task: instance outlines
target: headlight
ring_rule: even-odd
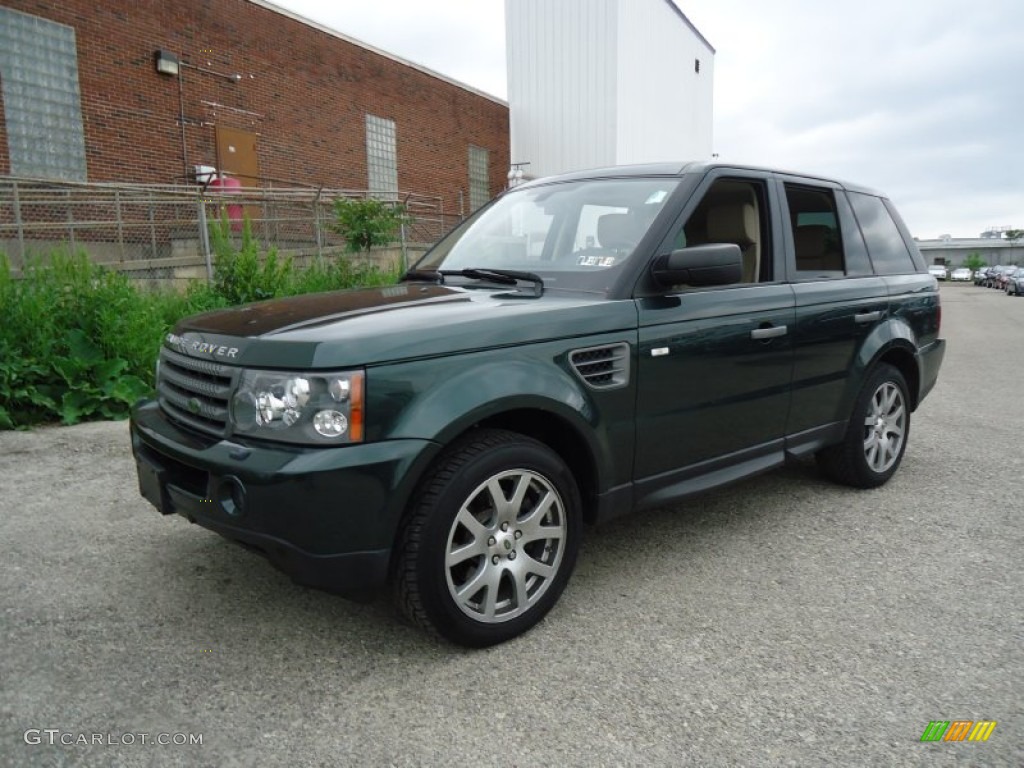
[[[364,372],[292,372],[244,370],[231,403],[230,414],[235,433],[294,443],[333,444],[355,443],[363,440]]]

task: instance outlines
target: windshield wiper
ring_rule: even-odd
[[[444,276],[460,276],[472,279],[489,281],[505,285],[517,285],[520,281],[531,282],[534,286],[534,295],[539,296],[543,294],[544,287],[543,278],[531,272],[489,268],[466,268],[459,270],[410,270],[403,275],[402,280],[428,280],[439,283],[444,283]]]

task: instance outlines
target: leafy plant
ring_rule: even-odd
[[[98,415],[110,419],[125,415],[127,407],[151,391],[150,385],[136,375],[126,372],[131,362],[121,357],[107,357],[99,346],[92,341],[80,329],[72,329],[68,336],[68,353],[54,358],[51,364],[66,385],[56,405],[63,424],[74,424],[86,418]]]
[[[353,253],[368,252],[373,246],[386,246],[393,242],[402,224],[408,220],[405,207],[401,204],[385,202],[374,198],[338,198],[334,202],[336,220],[333,228],[346,239],[346,250]]]
[[[973,272],[978,270],[988,265],[979,252],[970,252],[964,261],[962,266],[963,266],[969,269]]]
[[[108,418],[123,416],[134,401],[151,389],[154,354],[169,318],[184,302],[181,298],[151,300],[138,291],[125,276],[93,266],[83,254],[72,256],[56,251],[47,262],[30,261],[21,280],[12,279],[7,259],[0,259],[0,312],[6,321],[0,327],[0,427],[9,428],[58,419],[67,425],[96,415]]]
[[[381,268],[371,263],[354,263],[346,258],[327,262],[316,261],[307,268],[295,271],[293,279],[288,291],[290,295],[319,292],[369,286],[395,284],[402,273],[396,268],[391,269]]]
[[[216,256],[214,274],[214,293],[223,298],[228,304],[233,305],[268,299],[287,293],[293,270],[291,259],[278,260],[276,248],[272,248],[261,258],[258,244],[253,236],[249,219],[244,220],[241,243],[237,249],[231,238],[229,223],[226,216],[219,223],[210,225],[211,245]]]
[[[246,226],[239,249],[229,240],[227,223],[212,233],[218,256],[216,279],[213,284],[196,283],[183,295],[173,291],[141,290],[127,276],[92,265],[84,253],[53,252],[48,259],[29,261],[19,279],[14,279],[6,258],[0,253],[0,429],[24,428],[33,424],[58,421],[69,425],[86,419],[123,417],[138,398],[152,391],[155,360],[163,337],[181,317],[257,299],[396,282],[399,273],[344,259],[315,265],[305,270],[293,269],[291,260],[279,261],[273,251],[264,257]]]

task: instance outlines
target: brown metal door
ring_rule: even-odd
[[[238,179],[244,187],[259,187],[259,169],[257,149],[257,135],[237,129],[215,126],[216,142],[217,164],[219,172]]]
[[[256,135],[245,131],[215,125],[217,164],[219,172],[238,180],[242,186],[251,188],[259,186],[259,172]],[[231,221],[231,229],[237,232],[242,230],[242,215],[255,225],[262,218],[260,206],[250,204],[242,206],[227,206],[226,212]],[[218,215],[224,215],[225,211],[223,208]]]

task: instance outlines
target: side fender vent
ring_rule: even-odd
[[[618,343],[616,344],[575,350],[569,353],[569,360],[574,370],[589,387],[599,390],[605,390],[623,387],[629,383],[629,365],[630,355],[628,343]]]

